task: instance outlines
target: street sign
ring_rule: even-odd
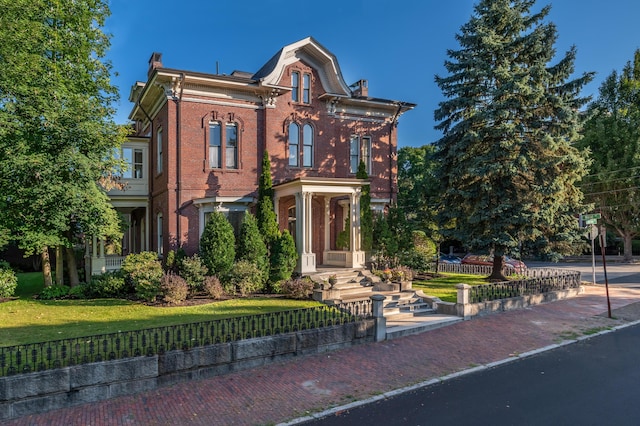
[[[594,224],[592,224],[590,228],[589,236],[592,241],[596,239],[599,234],[599,228]]]
[[[587,224],[594,224],[597,222],[589,222],[590,220],[594,220],[601,219],[601,215],[600,213],[597,213],[593,214],[586,214],[582,215],[583,220],[585,220]]]
[[[597,224],[597,219],[587,219],[586,221],[585,219],[585,224],[588,225],[593,225]]]

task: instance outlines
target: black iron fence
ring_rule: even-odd
[[[99,335],[4,347],[0,347],[0,376],[5,376],[46,370],[87,363],[141,356],[150,356],[180,349],[184,350],[212,344],[230,342],[349,323],[372,317],[371,300],[365,300],[330,306],[324,306],[200,322]]]
[[[469,288],[469,303],[476,303],[544,293],[555,291],[579,288],[581,284],[580,276],[580,272],[557,269],[547,269],[543,270],[531,270],[527,272],[528,278],[517,280],[473,286]]]

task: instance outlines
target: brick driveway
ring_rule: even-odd
[[[420,334],[378,343],[370,343],[329,353],[306,356],[276,364],[208,379],[183,383],[140,394],[21,418],[5,423],[9,425],[262,425],[284,422],[313,413],[470,368],[491,363],[603,329],[625,324],[640,319],[640,289],[616,287],[609,289],[614,319],[607,319],[605,289],[601,286],[587,286],[585,293],[577,297],[524,309],[477,318]]]

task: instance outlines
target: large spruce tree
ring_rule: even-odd
[[[446,98],[435,112],[436,128],[443,132],[443,137],[437,142],[440,180],[444,187],[439,219],[441,224],[455,222],[455,229],[445,232],[473,250],[495,252],[492,278],[501,278],[503,254],[515,252],[522,242],[534,246],[538,252],[547,254],[568,247],[561,242],[577,238],[575,215],[581,211],[582,192],[574,185],[585,175],[588,161],[572,144],[578,139],[579,110],[588,100],[579,96],[580,89],[593,78],[590,72],[573,79],[576,51],[574,46],[555,63],[549,63],[555,58],[556,26],[545,20],[550,11],[549,5],[533,13],[534,0],[479,0],[471,17],[456,36],[460,49],[448,51],[445,66],[448,76],[436,76],[435,80]]]
[[[589,118],[584,127],[584,137],[579,146],[591,149],[593,161],[590,172],[582,187],[587,200],[592,202],[602,215],[603,223],[623,240],[624,260],[632,260],[632,239],[640,234],[640,190],[638,185],[640,174],[640,50],[636,50],[633,61],[626,64],[621,73],[613,71],[601,85],[598,98],[589,107]]]

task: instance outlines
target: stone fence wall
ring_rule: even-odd
[[[376,333],[375,319],[368,319],[347,324],[219,344],[204,346],[186,350],[169,351],[164,354],[85,364],[31,373],[0,377],[0,421],[71,406],[133,394],[184,381],[202,379],[264,365],[292,357],[325,352],[373,341]]]

